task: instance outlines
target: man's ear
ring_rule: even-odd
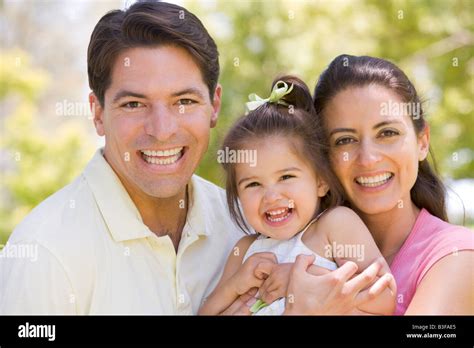
[[[418,145],[418,157],[419,161],[423,161],[427,156],[429,152],[430,132],[430,128],[428,124],[426,123],[424,128],[417,137]]]
[[[212,105],[213,109],[211,117],[211,120],[210,127],[213,128],[216,126],[219,112],[220,112],[221,104],[222,86],[219,84],[217,84],[216,88],[215,88],[213,101]]]
[[[327,193],[329,191],[329,187],[325,181],[321,179],[318,179],[317,184],[317,193],[318,197],[324,197]]]
[[[89,95],[89,101],[91,112],[93,116],[93,120],[96,130],[97,134],[100,136],[104,136],[105,134],[104,126],[103,121],[103,109],[98,99],[92,91]]]

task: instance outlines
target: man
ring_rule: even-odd
[[[206,295],[211,292],[219,279],[228,254],[241,235],[227,214],[225,191],[193,174],[208,147],[210,131],[216,124],[221,103],[221,87],[218,83],[219,67],[217,47],[198,18],[181,7],[167,3],[145,2],[133,4],[127,11],[111,11],[100,19],[92,34],[88,52],[88,73],[91,90],[90,101],[94,114],[94,124],[98,135],[105,136],[105,147],[99,150],[78,178],[37,206],[13,232],[6,247],[11,248],[27,245],[36,247],[38,259],[18,258],[2,258],[0,268],[0,314],[195,314]]]

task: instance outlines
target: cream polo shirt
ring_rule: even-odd
[[[144,224],[136,207],[118,178],[102,155],[99,149],[82,174],[71,183],[42,202],[17,226],[0,255],[0,314],[196,314],[204,298],[208,296],[218,282],[231,249],[243,235],[231,220],[227,210],[225,190],[193,174],[189,187],[190,206],[177,253],[170,238],[166,236],[158,237]]]

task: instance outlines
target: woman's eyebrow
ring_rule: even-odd
[[[384,126],[392,124],[403,124],[403,122],[393,119],[395,120],[388,120],[380,122],[373,126],[373,129],[377,129]],[[351,133],[356,133],[356,130],[352,128],[337,128],[330,131],[329,137],[336,133],[344,132]]]
[[[331,136],[336,133],[343,132],[356,133],[356,130],[352,128],[338,128],[331,130],[331,131],[329,135],[330,136]]]
[[[377,124],[372,128],[375,129],[388,125],[393,124],[402,124],[402,122],[398,120],[394,119],[393,120],[389,120],[383,121]]]

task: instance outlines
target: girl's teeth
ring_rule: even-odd
[[[290,216],[291,212],[291,210],[287,209],[278,209],[280,210],[276,210],[269,212],[266,213],[266,217],[269,221],[274,222],[279,222],[284,220]]]

